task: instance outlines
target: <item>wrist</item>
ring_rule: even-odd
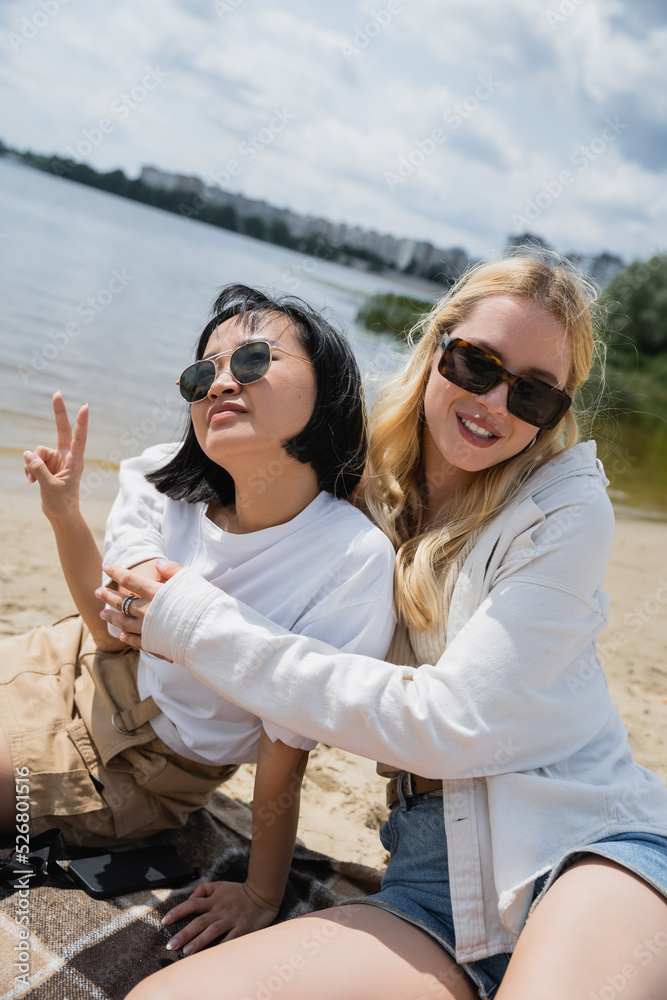
[[[254,888],[249,883],[247,879],[243,884],[243,889],[250,901],[259,908],[272,911],[277,914],[280,908],[280,903],[282,899],[276,904],[274,901],[268,900]]]
[[[81,518],[81,514],[79,506],[79,502],[78,497],[70,499],[64,504],[57,509],[50,509],[46,506],[42,504],[42,511],[47,518],[54,529],[60,527],[70,526],[77,520]]]

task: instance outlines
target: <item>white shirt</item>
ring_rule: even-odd
[[[667,834],[667,791],[657,775],[634,763],[619,714],[612,702],[596,652],[596,637],[607,621],[607,599],[601,590],[613,536],[613,512],[605,491],[606,480],[591,441],[566,451],[531,476],[513,503],[484,530],[458,577],[450,607],[447,648],[437,663],[405,668],[365,656],[346,654],[308,638],[285,632],[186,570],[172,578],[157,594],[145,616],[143,640],[148,649],[175,658],[244,706],[318,740],[428,777],[443,777],[445,822],[458,961],[470,961],[513,949],[529,909],[534,880],[569,849],[624,830]],[[222,674],[218,666],[220,648],[228,654],[228,667]]]
[[[291,521],[254,532],[237,535],[223,530],[206,517],[207,504],[190,504],[161,496],[144,480],[144,472],[163,465],[171,447],[157,446],[121,465],[119,494],[108,520],[106,560],[126,563],[132,527],[143,488],[160,498],[161,516],[154,507],[156,533],[150,542],[152,557],[166,555],[285,628],[323,640],[346,651],[385,656],[395,624],[392,604],[394,551],[387,539],[364,515],[349,504],[323,491]],[[153,729],[173,750],[204,763],[241,763],[255,760],[262,721],[253,713],[237,706],[176,662],[172,664],[142,651],[137,674],[140,698],[151,696],[163,713],[152,720]],[[317,743],[268,720],[263,725],[271,740],[279,739],[293,747],[311,750]],[[227,657],[222,646],[218,660],[220,673],[227,671]]]

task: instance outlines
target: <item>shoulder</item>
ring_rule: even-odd
[[[357,555],[376,555],[384,557],[394,562],[395,551],[389,539],[363,512],[356,508],[347,500],[335,498],[328,494],[323,516],[326,520],[327,533],[331,541],[344,548],[347,553],[353,552]]]
[[[297,631],[309,634],[346,651],[382,657],[388,648],[395,622],[393,603],[395,552],[389,540],[364,514],[349,503],[326,494],[326,499],[322,494],[315,519],[310,522],[308,536],[303,537],[299,557],[306,565],[301,579],[308,578],[311,582],[308,601],[297,623]]]
[[[121,473],[133,473],[141,476],[158,469],[173,457],[181,445],[182,442],[153,444],[139,455],[123,460],[120,465]]]
[[[571,448],[542,467],[525,485],[526,493],[524,503],[526,508],[532,507],[537,512],[537,520],[547,522],[552,529],[556,523],[564,530],[569,523],[576,532],[599,543],[612,538],[614,531],[614,515],[612,505],[606,490],[608,483],[602,465],[596,456],[595,442],[589,441]]]
[[[614,513],[606,491],[607,481],[601,466],[595,458],[594,445],[587,443],[559,456],[537,471],[523,487],[520,496],[502,518],[502,527],[497,534],[496,567],[496,581],[520,570],[551,581],[565,590],[574,585],[583,592],[598,589],[602,584],[614,537]]]

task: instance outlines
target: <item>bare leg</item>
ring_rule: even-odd
[[[277,995],[282,1000],[429,1000],[474,1000],[476,993],[471,982],[440,945],[422,931],[392,914],[371,906],[360,905],[339,907],[298,918],[219,945],[178,962],[143,981],[128,995],[127,1000],[190,1000],[195,994],[198,1000],[251,1000]]]
[[[4,732],[0,727],[0,834],[9,834],[13,832],[15,827],[16,801],[14,775],[7,742]]]
[[[605,1000],[622,996],[622,1000],[663,1000],[667,981],[667,900],[644,881],[621,866],[600,857],[590,856],[576,863],[557,880],[526,923],[495,1000]]]

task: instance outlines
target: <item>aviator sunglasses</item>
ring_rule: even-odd
[[[444,378],[463,389],[477,395],[481,395],[489,391],[502,381],[508,385],[507,408],[510,413],[522,420],[541,429],[553,429],[571,406],[572,400],[565,392],[533,377],[515,375],[507,371],[496,357],[462,339],[446,337],[442,343],[443,352],[438,364],[438,370]]]
[[[240,385],[247,385],[261,380],[267,373],[271,365],[273,351],[280,351],[288,356],[312,365],[310,360],[294,355],[282,348],[273,346],[264,341],[251,341],[233,350],[224,352],[196,362],[184,370],[177,382],[182,397],[191,404],[205,398],[217,377],[220,359],[229,357],[229,368],[232,376]]]

